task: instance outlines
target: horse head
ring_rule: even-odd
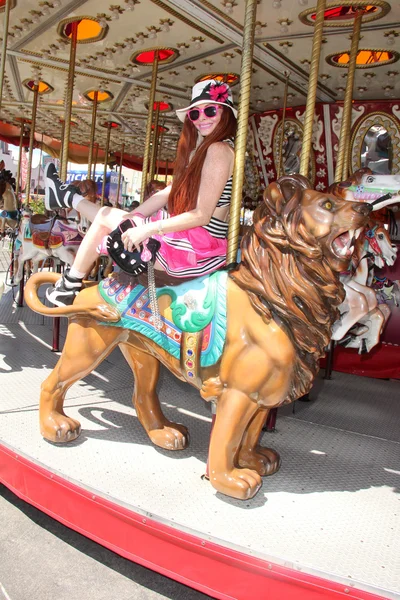
[[[379,224],[366,229],[365,234],[365,242],[366,250],[372,253],[374,257],[374,263],[376,267],[382,268],[386,265],[391,266],[395,263],[397,256],[397,247],[391,244],[389,233],[385,227]]]
[[[390,205],[400,202],[400,175],[383,175],[373,174],[370,169],[366,168],[357,171],[347,180],[343,182],[333,184],[330,189],[335,193],[339,195],[346,200],[360,202],[367,202],[371,204],[374,212]]]

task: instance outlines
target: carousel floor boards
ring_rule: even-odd
[[[38,404],[40,384],[57,362],[57,354],[51,353],[51,320],[32,313],[28,308],[15,308],[10,290],[0,301],[0,480],[16,494],[72,528],[128,558],[220,599],[239,599],[400,598],[399,488],[400,484],[400,398],[398,381],[385,381],[334,373],[332,381],[317,380],[308,403],[300,403],[278,410],[277,432],[264,434],[263,444],[272,446],[282,454],[282,468],[276,475],[266,479],[257,497],[244,503],[218,494],[204,478],[211,421],[210,408],[193,388],[176,380],[163,369],[159,389],[166,416],[190,427],[191,446],[184,452],[170,453],[154,447],[143,432],[131,404],[133,382],[131,372],[119,351],[114,352],[92,375],[72,387],[67,397],[66,410],[82,422],[82,437],[69,445],[56,446],[41,439],[38,426]],[[65,335],[65,321],[60,334]]]

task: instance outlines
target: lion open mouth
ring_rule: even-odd
[[[355,230],[353,229],[346,231],[335,238],[332,243],[332,251],[337,257],[341,259],[346,258],[350,258],[354,250],[354,245],[356,240],[362,232],[363,228],[362,227]]]

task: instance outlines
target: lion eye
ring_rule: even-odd
[[[333,203],[330,201],[326,201],[323,206],[327,210],[332,210],[333,206]]]

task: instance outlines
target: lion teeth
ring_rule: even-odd
[[[363,227],[359,227],[361,228],[356,229],[355,234],[355,239],[359,239],[358,238],[361,234],[363,230]]]

